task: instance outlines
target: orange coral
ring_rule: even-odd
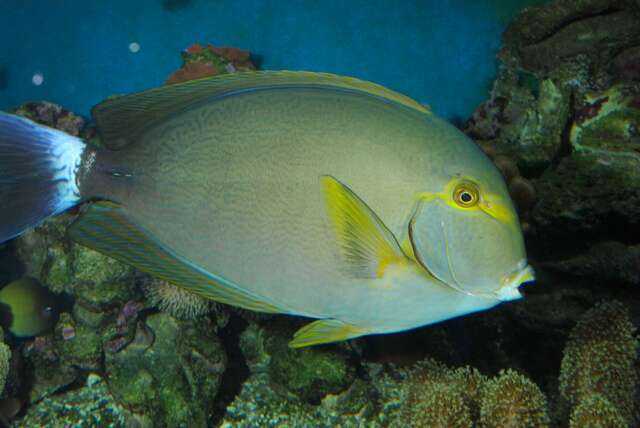
[[[209,44],[208,48],[217,55],[221,56],[234,66],[239,71],[253,70],[256,68],[253,64],[250,59],[250,53],[247,51],[232,47],[215,47]]]
[[[211,45],[204,47],[197,43],[195,43],[182,52],[183,61],[183,66],[168,78],[167,84],[174,84],[196,79],[241,71],[255,70],[255,67],[251,61],[249,52],[237,48],[229,47],[215,47]]]
[[[217,69],[212,65],[208,63],[190,62],[185,64],[182,68],[173,73],[167,80],[167,84],[173,84],[206,77],[215,76],[217,74]]]
[[[201,52],[202,52],[203,49],[201,45],[197,43],[195,43],[185,50],[187,51],[186,52],[190,54],[197,54]]]

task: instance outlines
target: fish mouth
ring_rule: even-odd
[[[516,271],[510,274],[504,275],[501,281],[501,287],[497,290],[496,295],[500,301],[506,301],[518,299],[522,297],[522,295],[519,290],[519,287],[524,284],[530,282],[535,281],[535,274],[533,268],[527,264],[526,260],[522,260],[518,265]]]

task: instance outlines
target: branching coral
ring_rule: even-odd
[[[415,388],[403,408],[399,422],[396,426],[410,426],[418,428],[469,428],[473,426],[471,411],[469,404],[462,393],[453,385],[439,383],[425,384],[422,388]]]
[[[4,337],[4,333],[0,327],[0,393],[2,393],[8,373],[9,373],[11,353],[10,348],[5,344],[2,341]]]
[[[482,394],[480,412],[480,426],[485,427],[525,428],[525,427],[538,428],[549,426],[549,417],[547,411],[547,405],[545,396],[535,384],[524,376],[512,370],[504,370],[495,378],[489,380],[483,389]]]
[[[570,418],[570,428],[624,428],[628,426],[625,420],[621,415],[617,408],[606,399],[598,394],[594,394],[588,396],[580,402],[573,411]]]
[[[574,408],[594,393],[599,394],[617,408],[629,426],[634,426],[634,417],[635,399],[638,377],[635,367],[637,360],[637,340],[634,335],[635,329],[629,318],[627,309],[620,302],[604,302],[587,312],[571,331],[564,353],[561,365],[560,382],[560,390],[561,396],[568,407]],[[581,407],[587,406],[583,402]]]
[[[486,379],[478,370],[468,367],[449,369],[444,365],[433,360],[425,360],[416,367],[409,375],[406,397],[400,413],[394,426],[433,427],[471,427],[477,415],[480,392]]]

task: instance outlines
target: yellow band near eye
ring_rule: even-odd
[[[486,192],[482,192],[480,187],[470,179],[456,177],[447,184],[442,192],[423,192],[416,195],[417,201],[428,201],[439,199],[446,203],[453,208],[465,210],[480,210],[503,223],[510,224],[517,221],[515,215],[502,200],[498,195]]]

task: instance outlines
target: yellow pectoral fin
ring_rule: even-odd
[[[331,176],[322,176],[321,180],[325,195],[328,213],[336,234],[343,262],[350,274],[360,278],[379,278],[383,276],[387,267],[392,264],[406,262],[407,258],[393,235],[378,217],[353,191]]]
[[[323,319],[311,323],[305,326],[296,332],[293,339],[288,346],[292,348],[298,348],[320,344],[342,341],[361,336],[368,333],[365,329],[334,319]]]

